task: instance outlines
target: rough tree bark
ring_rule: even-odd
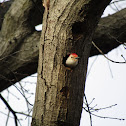
[[[87,65],[88,58],[90,53],[92,37],[97,24],[105,8],[111,0],[103,0],[102,2],[99,0],[66,0],[68,1],[61,0],[59,1],[53,0],[50,1],[49,12],[45,11],[44,15],[42,37],[41,35],[39,55],[38,78],[34,108],[33,113],[32,126],[77,126],[79,125],[82,108],[84,92],[86,75]],[[81,57],[78,65],[72,72],[66,69],[62,62],[63,62],[63,57],[67,55],[67,53],[75,52]]]
[[[34,0],[16,0],[15,1],[11,0],[12,1],[5,2],[4,4],[0,4],[0,92],[19,81],[23,78],[28,76],[34,73],[36,73],[37,69],[38,59],[38,44],[40,37],[40,32],[35,31],[34,26],[41,23],[42,15],[44,8],[41,6],[42,4],[40,0],[35,0],[33,1],[36,3],[31,2]],[[98,27],[93,38],[95,42],[101,49],[105,53],[106,53],[121,44],[117,42],[116,41],[118,40],[122,42],[126,41],[125,35],[126,37],[126,24],[125,20],[126,16],[126,9],[124,9],[117,13],[109,16],[100,20]],[[92,45],[92,47],[90,55],[91,56],[99,54],[99,53]],[[16,13],[12,15],[12,12]],[[8,24],[7,26],[5,25]]]
[[[17,82],[21,79],[36,72],[37,71],[37,67],[38,61],[37,63],[38,57],[38,42],[40,37],[40,33],[36,32],[34,26],[39,22],[35,19],[37,15],[40,22],[41,13],[36,14],[35,7],[32,1],[30,0],[16,0],[11,4],[11,2],[11,1],[6,4],[2,4],[0,7],[3,8],[7,6],[9,9],[6,14],[4,15],[6,11],[1,11],[1,13],[3,12],[4,18],[3,22],[2,20],[2,25],[0,33],[0,44],[1,42],[0,51],[0,91],[4,90],[5,89],[16,82]],[[38,2],[39,5],[43,4],[41,3],[43,2]],[[10,8],[9,7],[9,5],[11,5]]]

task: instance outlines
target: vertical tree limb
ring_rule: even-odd
[[[79,125],[81,115],[83,100],[84,91],[88,59],[90,53],[91,45],[91,41],[94,31],[99,20],[105,8],[111,0],[104,0],[101,4],[100,0],[85,0],[87,1],[79,0],[72,0],[62,1],[64,0],[59,1],[51,0],[49,5],[49,12],[45,11],[43,23],[43,29],[40,42],[39,58],[38,75],[38,81],[36,91],[36,95],[33,114],[32,126],[58,126],[62,125],[67,126],[75,126]],[[73,52],[78,54],[80,58],[78,66],[72,71],[74,72],[67,71],[65,67],[62,63],[63,57],[67,55],[65,54]],[[68,96],[66,97],[62,95],[61,90],[66,87],[68,87]]]

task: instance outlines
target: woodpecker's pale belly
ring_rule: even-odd
[[[74,61],[75,60],[68,60],[67,58],[66,63],[66,65],[69,67],[74,67],[78,64],[78,60]]]

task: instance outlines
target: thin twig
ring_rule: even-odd
[[[93,113],[90,114],[100,118],[109,119],[122,120],[126,120],[124,119],[111,117],[106,117],[97,115]]]
[[[124,119],[111,117],[100,116],[95,114],[91,112],[90,113],[92,115],[100,118],[109,119],[122,120],[126,120]],[[88,110],[83,107],[84,110],[89,113],[90,112]]]
[[[125,62],[121,62],[115,61],[110,59],[106,56],[105,55],[99,47],[98,49],[98,47],[92,40],[92,43],[94,46],[105,58],[114,63],[126,63],[126,60]]]
[[[92,100],[88,105],[91,105],[92,103],[95,99],[94,97]]]
[[[20,89],[21,90],[23,95],[24,95],[26,101],[28,113],[30,113],[28,112],[32,109],[29,108],[29,104],[28,97],[27,99],[25,95],[26,89],[25,90],[19,81]],[[28,117],[28,126],[30,122],[29,118]],[[27,92],[28,92],[28,91],[27,90]]]
[[[0,112],[1,113],[7,116],[9,115],[1,111]],[[13,118],[14,120],[14,117],[10,116],[9,117],[9,118]]]
[[[27,99],[23,94],[18,88],[17,86],[13,85],[20,93],[25,99],[28,103],[29,105],[33,106]]]
[[[126,60],[124,56],[122,54],[121,56],[124,60],[126,63]]]
[[[108,117],[96,115],[97,114],[92,113],[93,112],[105,109],[112,108],[112,107],[118,105],[116,104],[106,107],[97,109],[92,109],[92,108],[88,106],[87,109],[88,107],[88,111],[84,106],[83,109],[87,112],[91,114],[89,115],[91,115],[101,118],[108,119],[112,119],[121,120],[125,120],[125,119],[113,117]],[[85,100],[86,102],[86,97]],[[94,111],[89,111],[92,110]],[[86,103],[87,105],[87,102]],[[89,104],[88,103],[88,105],[89,105]]]
[[[107,60],[108,65],[110,72],[112,78],[113,78],[113,74],[110,66],[110,62]]]
[[[8,113],[5,126],[7,126],[9,118],[10,112],[9,110]]]
[[[16,112],[14,113],[21,114],[26,116],[33,117],[31,115],[21,112]]]
[[[97,55],[93,62],[90,66],[90,67],[87,73],[87,78],[94,64],[98,57]]]
[[[94,111],[90,111],[92,112],[101,110],[111,108],[117,105],[118,104],[115,104],[107,107],[96,109],[92,109]],[[91,110],[91,109],[90,109],[90,110]]]
[[[8,55],[4,57],[0,58],[0,61],[5,60],[3,59],[10,57],[8,56],[12,56],[18,53],[26,51],[29,51],[31,49],[26,49],[24,50],[20,50]]]
[[[88,109],[88,111],[90,118],[90,125],[92,126],[92,121],[91,112],[90,111],[88,102],[85,94],[84,93],[85,102],[86,100],[86,105]]]
[[[111,4],[119,2],[126,1],[126,0],[117,0],[110,3]]]
[[[9,91],[9,89],[7,89],[9,94],[10,94],[18,100],[20,100],[20,98],[16,96],[16,95]]]

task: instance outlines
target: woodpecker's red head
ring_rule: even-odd
[[[71,55],[75,57],[77,57],[79,56],[75,53],[71,53],[69,56]]]
[[[77,54],[75,53],[71,53],[67,59],[66,62],[66,66],[70,67],[71,68],[75,67],[78,63],[78,58],[79,58]]]

